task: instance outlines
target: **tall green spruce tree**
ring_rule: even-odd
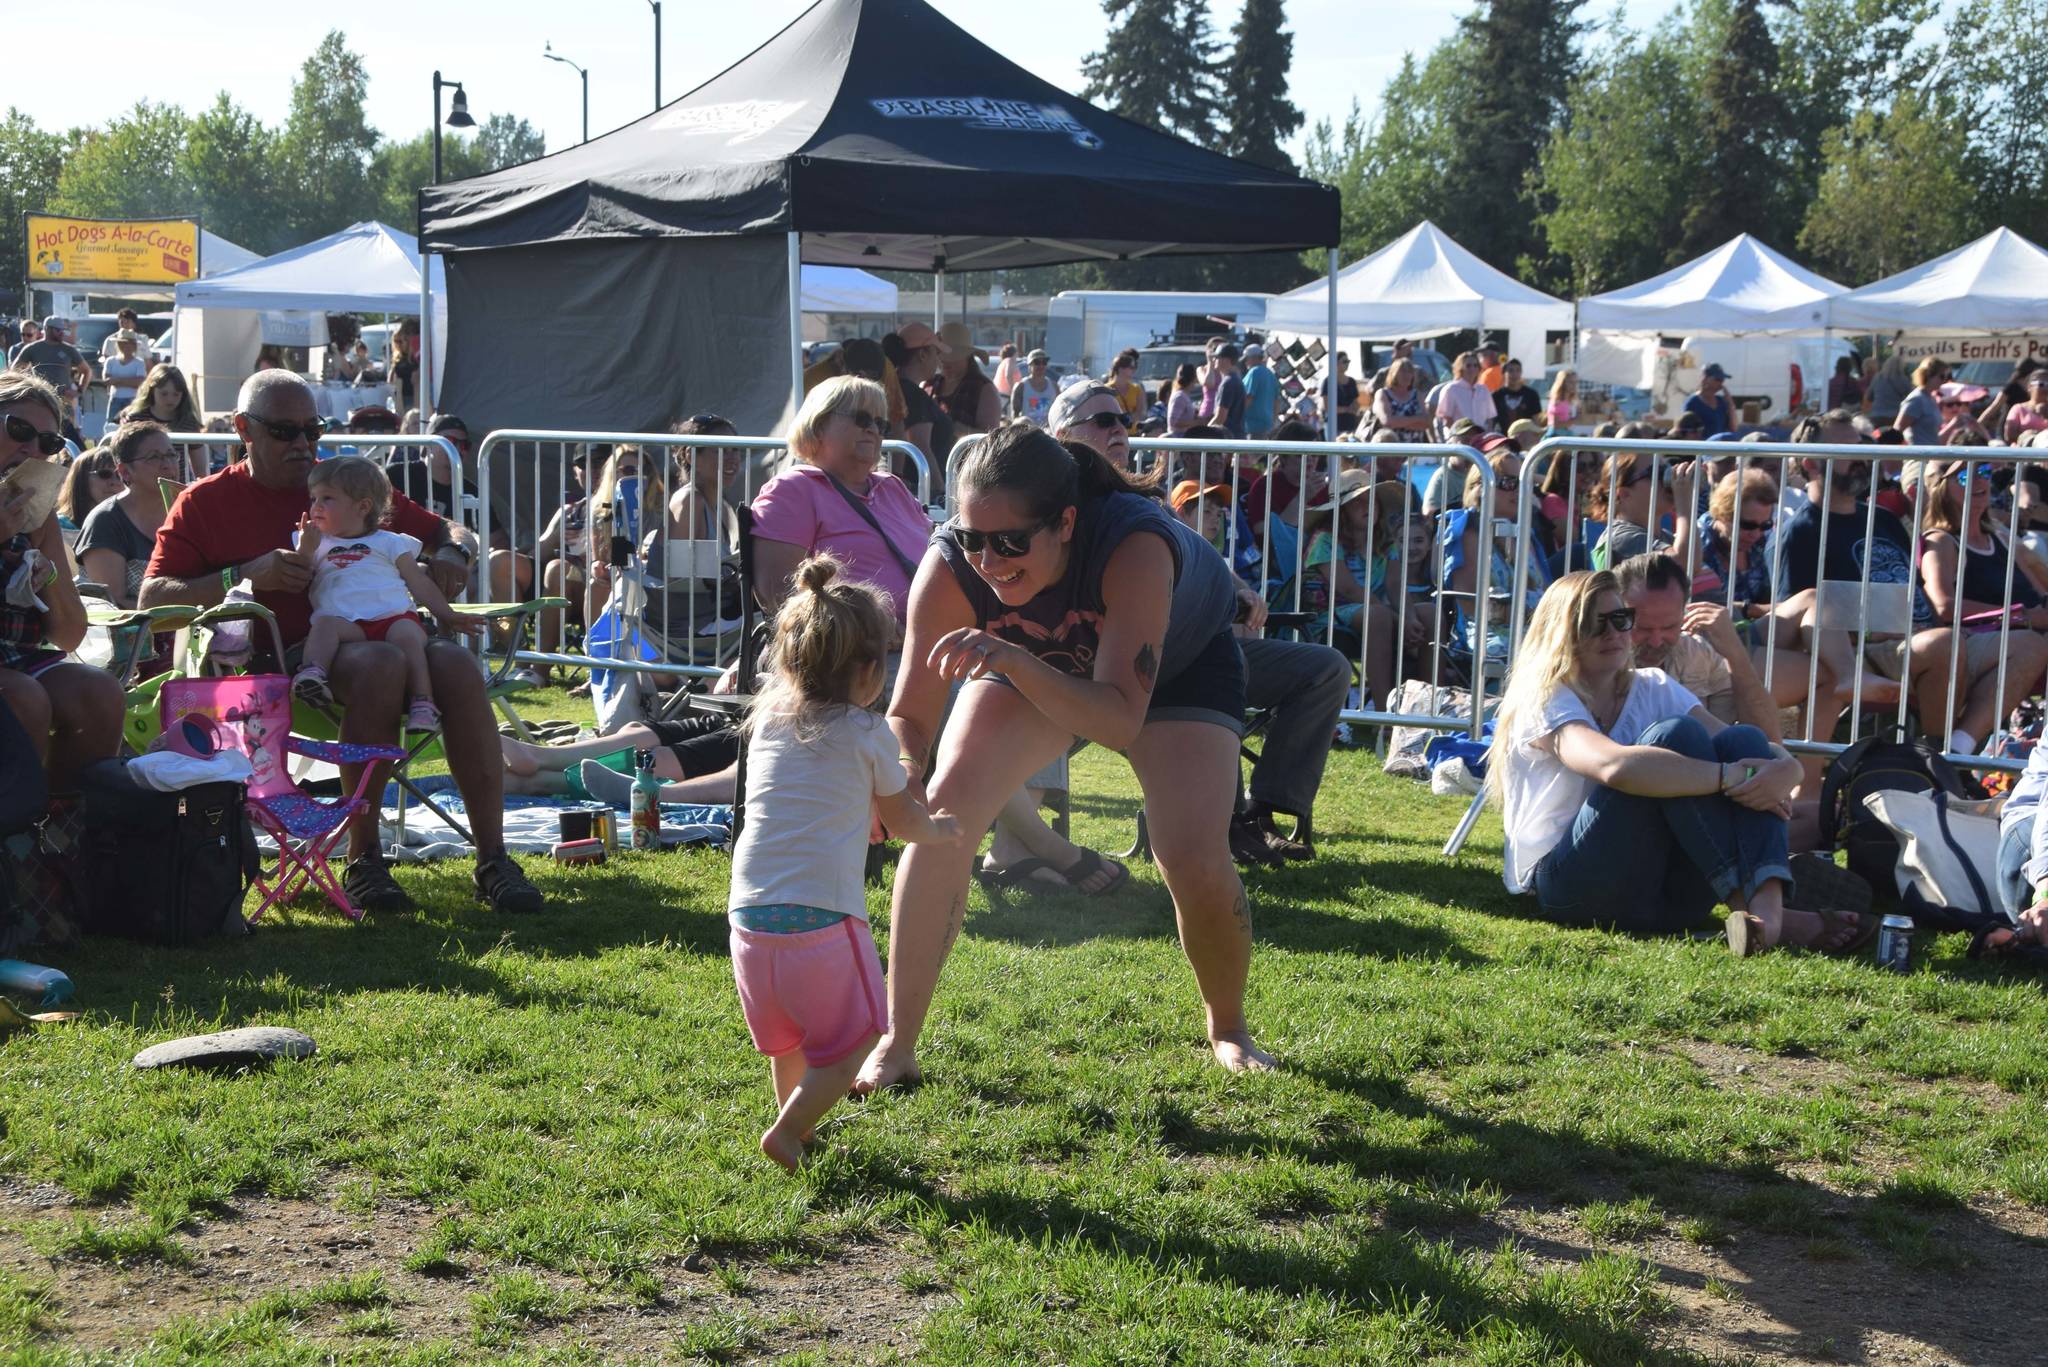
[[[1296,168],[1282,144],[1301,128],[1305,118],[1289,97],[1289,75],[1293,52],[1293,36],[1285,30],[1284,0],[1246,0],[1231,31],[1232,47],[1221,74],[1228,129],[1224,150],[1232,155],[1272,169],[1291,172]]]
[[[1459,211],[1443,227],[1482,258],[1511,273],[1521,265],[1527,274],[1544,254],[1534,184],[1542,149],[1564,117],[1568,92],[1577,67],[1577,39],[1582,27],[1575,15],[1583,0],[1489,0],[1462,21],[1469,55],[1465,74],[1469,96],[1450,106],[1449,183],[1456,188]]]
[[[1680,252],[1685,259],[1711,250],[1746,230],[1782,250],[1789,248],[1797,226],[1787,222],[1786,169],[1789,163],[1788,108],[1779,87],[1780,55],[1757,0],[1733,0],[1721,41],[1707,59],[1702,84],[1702,175],[1680,230]]]
[[[1083,62],[1086,97],[1135,122],[1210,146],[1217,146],[1218,92],[1216,71],[1219,49],[1211,31],[1204,0],[1103,0],[1110,27],[1102,49],[1089,55]]]

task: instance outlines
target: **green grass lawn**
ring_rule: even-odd
[[[1497,819],[1450,863],[1439,850],[1462,805],[1379,773],[1370,751],[1338,754],[1318,806],[1319,860],[1255,876],[1251,1021],[1284,1070],[1233,1079],[1209,1064],[1168,898],[1150,866],[1110,900],[975,893],[922,1045],[924,1086],[833,1111],[808,1170],[786,1177],[754,1149],[773,1103],[742,1023],[727,960],[722,853],[627,856],[574,874],[533,863],[550,909],[508,921],[471,901],[466,864],[399,872],[423,906],[417,919],[353,926],[305,901],[243,940],[181,952],[100,942],[66,961],[87,1018],[0,1043],[0,1361],[649,1361],[1189,1362],[1883,1360],[1900,1343],[1940,1360],[2027,1361],[2039,1348],[2036,1279],[2048,1226],[2048,1008],[2034,979],[1965,962],[1960,941],[1939,946],[1911,976],[1793,953],[1739,963],[1716,942],[1643,942],[1546,926],[1501,888]],[[144,1044],[250,1022],[294,1026],[316,1037],[317,1058],[243,1076],[136,1074],[124,1064]],[[1076,762],[1076,836],[1105,849],[1128,844],[1136,792],[1120,760],[1091,750]],[[881,939],[889,898],[874,887],[870,904]]]

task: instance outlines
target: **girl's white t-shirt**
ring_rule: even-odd
[[[421,541],[409,535],[379,528],[359,537],[322,536],[309,593],[313,615],[335,617],[357,622],[380,620],[413,612],[416,605],[398,570],[399,561],[416,559],[421,552]],[[294,544],[299,544],[299,534],[294,531]]]
[[[1511,892],[1528,890],[1537,866],[1564,837],[1595,786],[1594,781],[1569,769],[1543,741],[1568,723],[1581,722],[1598,730],[1597,722],[1583,700],[1569,686],[1559,686],[1538,715],[1524,718],[1511,739],[1503,781],[1505,846],[1504,881]],[[1645,730],[1658,722],[1689,714],[1701,705],[1698,698],[1660,669],[1635,669],[1628,696],[1608,736],[1619,745],[1634,745]]]
[[[788,718],[762,716],[747,745],[746,819],[734,853],[728,909],[794,904],[867,920],[864,881],[872,798],[900,793],[908,784],[896,739],[879,714],[847,706],[825,723],[813,741],[801,740]]]

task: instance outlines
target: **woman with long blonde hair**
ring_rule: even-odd
[[[1602,925],[1644,934],[1684,932],[1718,903],[1731,907],[1724,924],[1731,949],[1744,956],[1787,942],[1830,952],[1848,952],[1867,943],[1877,924],[1873,915],[1835,912],[1816,905],[1827,884],[1816,856],[1800,856],[1812,869],[1805,897],[1792,898],[1794,866],[1787,849],[1788,798],[1804,776],[1800,763],[1752,726],[1726,726],[1663,670],[1630,668],[1634,619],[1610,573],[1581,571],[1562,577],[1542,597],[1511,667],[1488,758],[1487,783],[1503,814],[1506,837],[1505,881],[1512,892],[1534,891],[1546,915],[1567,924]]]

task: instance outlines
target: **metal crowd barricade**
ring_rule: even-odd
[[[1806,486],[1797,461],[1817,461],[1823,468],[1811,632],[1817,648],[1823,632],[1842,630],[1849,639],[1850,678],[1834,680],[1833,692],[1848,688],[1849,737],[1835,742],[1836,723],[1817,717],[1821,649],[1808,650],[1806,686],[1797,704],[1804,713],[1803,734],[1785,740],[1792,752],[1832,757],[1860,739],[1865,708],[1861,707],[1872,635],[1889,636],[1886,620],[1874,623],[1872,557],[1865,553],[1854,589],[1853,630],[1830,625],[1829,601],[1838,606],[1849,594],[1827,590],[1826,565],[1831,522],[1840,515],[1831,510],[1839,466],[1876,464],[1861,511],[1863,545],[1875,544],[1878,510],[1874,486],[1883,469],[1902,462],[1921,461],[1905,551],[1906,655],[1900,673],[1895,723],[1902,731],[1917,700],[1912,695],[1911,641],[1928,630],[1947,629],[1947,693],[1942,747],[1953,765],[1974,769],[2016,771],[2021,761],[1951,751],[1958,699],[1967,695],[1961,589],[1969,562],[1971,534],[1958,537],[1958,561],[1949,624],[1918,620],[1925,599],[1921,562],[1927,508],[1928,476],[1935,468],[1958,461],[2017,469],[2031,462],[2029,450],[2013,448],[1697,442],[1665,439],[1605,439],[1558,436],[1540,441],[1527,458],[1532,468],[1540,454],[1574,461],[1567,476],[1567,504],[1576,511],[1580,504],[1575,455],[1637,452],[1650,457],[1650,503],[1646,525],[1653,538],[1671,497],[1664,475],[1668,459],[1731,463],[1736,484],[1735,535],[1721,534],[1729,552],[1721,599],[1731,610],[1736,604],[1733,563],[1748,471],[1761,468],[1777,483],[1779,508],[1769,540],[1773,607],[1781,601],[1776,587],[1784,583],[1783,502],[1788,485]],[[1997,729],[2006,725],[2005,701],[2013,636],[2012,609],[2019,555],[2018,506],[2009,493],[2005,515],[2005,576],[1997,625],[1999,648],[1993,688]],[[1702,562],[1705,506],[1714,481],[1704,470],[1697,472],[1691,534],[1686,539],[1684,566],[1689,577],[1697,577]],[[1773,691],[1782,635],[1793,630],[1775,610],[1762,617],[1763,678],[1765,690]],[[1526,549],[1534,515],[1535,480],[1522,480],[1516,517]],[[1612,511],[1619,495],[1618,471],[1607,461],[1605,506]],[[1518,646],[1527,625],[1518,597],[1511,635]],[[1567,528],[1567,569],[1575,547]],[[1794,637],[1788,647],[1804,650],[1804,642]]]
[[[321,459],[342,454],[360,454],[383,463],[390,458],[382,453],[440,450],[450,462],[450,490],[461,491],[466,487],[466,468],[460,449],[443,436],[419,434],[358,434],[329,431],[317,443]],[[226,468],[229,454],[244,443],[233,433],[172,433],[167,434],[172,444],[185,458],[189,481]],[[472,591],[482,565],[486,540],[476,500],[456,494],[459,507],[456,521],[476,537],[477,563],[472,568]],[[195,461],[191,454],[195,449],[206,454],[204,461]]]
[[[788,450],[786,438],[506,428],[489,433],[476,450],[478,498],[488,526],[501,501],[509,505],[503,542],[492,553],[489,583],[506,597],[522,598],[514,577],[530,572],[533,592],[583,599],[586,632],[612,601],[591,591],[601,580],[609,584],[615,571],[631,579],[621,611],[631,610],[631,632],[658,654],[650,660],[635,644],[627,654],[565,648],[566,620],[542,621],[539,648],[516,653],[519,664],[625,672],[678,679],[715,677],[737,653],[736,621],[716,613],[723,569],[738,562],[733,503],[750,501],[762,479],[754,457]],[[627,523],[622,529],[612,520],[616,489],[600,489],[618,449],[628,447],[640,452],[638,499],[617,504]],[[889,440],[882,445],[884,460],[898,456],[914,467],[919,503],[930,506],[931,464],[914,444]],[[669,503],[688,483],[698,489],[690,516],[710,515],[683,535],[672,535]],[[724,459],[712,459],[707,483],[697,483],[698,451],[746,453],[729,486]],[[595,530],[602,524],[627,540],[615,568],[612,544],[596,545]],[[646,464],[658,451],[662,464],[659,500],[652,500]],[[550,527],[555,530],[553,554],[543,554]],[[614,635],[612,650],[626,651],[629,643]],[[582,527],[569,525],[580,502]]]

